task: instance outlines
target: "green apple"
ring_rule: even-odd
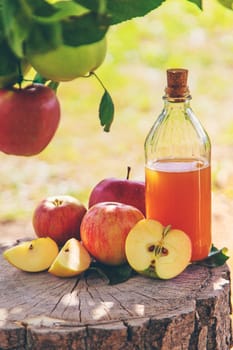
[[[81,242],[74,238],[70,238],[65,244],[62,248],[59,253],[50,267],[48,271],[52,274],[58,277],[70,277],[75,276],[80,274],[89,268],[91,261],[90,255]]]
[[[85,45],[74,47],[62,45],[55,49],[45,53],[28,54],[28,58],[32,66],[39,74],[48,79],[59,82],[62,81],[70,81],[74,79],[85,75],[97,69],[101,65],[104,60],[106,53],[106,38],[104,37],[103,39],[97,42]]]
[[[57,82],[66,81],[70,81],[76,78],[81,77],[97,69],[103,62],[105,58],[107,50],[107,42],[105,35],[101,40],[92,43],[79,46],[69,46],[62,42],[57,48],[49,50],[45,52],[41,52],[41,48],[36,49],[31,47],[27,42],[25,45],[25,55],[28,60],[34,69],[43,77]],[[72,16],[80,16],[88,12],[88,9],[72,1],[53,1],[55,7],[62,13],[67,15],[72,13]]]
[[[43,238],[39,238],[29,241],[24,242],[5,250],[3,253],[4,258],[11,264],[17,268],[29,272],[38,272],[43,271],[48,269],[58,254],[59,250],[57,245],[55,241],[48,237]]]
[[[171,226],[164,227],[160,222],[150,219],[143,219],[138,222],[130,231],[126,239],[125,250],[127,259],[129,264],[134,270],[143,275],[154,278],[169,279],[179,275],[189,265],[191,258],[191,254],[192,248],[190,239],[186,233],[178,229],[172,229]]]

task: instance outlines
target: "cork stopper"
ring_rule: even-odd
[[[172,98],[176,98],[180,99],[185,98],[190,95],[189,94],[189,89],[187,85],[188,74],[188,70],[186,69],[179,68],[175,69],[168,69],[167,72],[167,87],[165,90],[167,96]]]

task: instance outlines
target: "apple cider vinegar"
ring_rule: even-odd
[[[179,228],[188,234],[192,242],[192,261],[204,259],[208,255],[211,243],[211,239],[210,234],[205,234],[211,232],[211,199],[210,176],[210,166],[199,160],[187,159],[168,159],[153,163],[146,168],[146,214],[147,218],[158,220],[165,226],[171,224],[173,228]]]
[[[167,69],[167,86],[165,90],[164,103],[164,107],[161,113],[153,125],[145,141],[145,172],[146,192],[145,196],[146,208],[146,217],[152,219],[160,221],[164,226],[171,225],[173,228],[183,230],[190,237],[192,244],[192,261],[202,260],[208,256],[211,246],[211,144],[208,135],[198,119],[195,115],[190,106],[190,102],[191,98],[187,84],[188,71],[185,69]]]

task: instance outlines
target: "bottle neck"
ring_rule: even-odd
[[[163,96],[164,103],[167,104],[171,103],[174,104],[185,104],[189,105],[192,98],[190,94],[184,95],[185,96],[174,97],[166,94],[166,95]]]

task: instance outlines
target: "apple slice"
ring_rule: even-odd
[[[44,238],[39,238],[21,243],[18,245],[5,250],[3,253],[4,258],[11,264],[19,269],[29,272],[38,272],[43,271],[48,269],[55,258],[58,254],[59,250],[57,245],[55,241],[48,237],[42,237]]]
[[[65,244],[60,251],[58,255],[50,267],[48,271],[52,274],[59,277],[71,277],[80,274],[89,268],[91,262],[91,258],[89,253],[86,249],[81,242],[74,238],[70,238]]]
[[[191,240],[185,232],[177,229],[171,229],[171,226],[164,227],[160,222],[150,219],[143,219],[138,222],[130,231],[126,239],[126,246],[125,244],[126,255],[128,262],[133,269],[139,273],[153,278],[168,279],[172,278],[178,275],[189,265],[191,258]]]

